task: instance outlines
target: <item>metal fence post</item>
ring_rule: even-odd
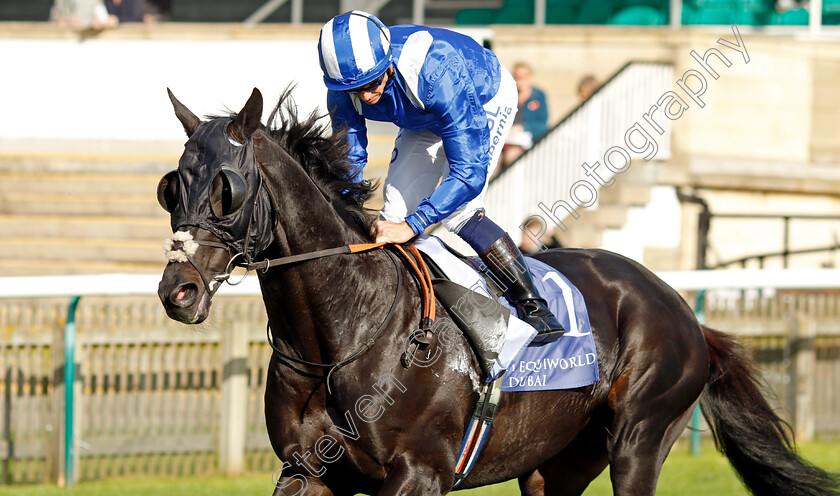
[[[76,312],[80,297],[76,296],[70,298],[65,332],[65,413],[65,486],[70,487],[75,485],[78,479],[79,469],[79,455],[78,446],[80,418],[79,417],[81,401],[81,384],[79,380],[77,364],[78,357],[77,352],[78,342],[76,334]]]
[[[241,474],[244,468],[247,404],[247,364],[249,337],[249,329],[246,322],[237,322],[225,326],[222,332],[223,370],[221,393],[221,407],[220,446],[219,452],[220,468],[225,475],[232,476]]]
[[[52,434],[48,452],[49,475],[51,481],[62,487],[71,487],[77,482],[79,470],[79,454],[77,447],[80,406],[81,385],[77,383],[77,363],[76,312],[80,297],[76,296],[70,299],[67,312],[67,318],[64,329],[57,330],[52,343],[53,369],[52,424]]]
[[[701,452],[701,439],[700,424],[701,412],[698,404],[693,413],[690,422],[690,453],[695,456],[699,456]],[[695,307],[695,314],[698,321],[701,325],[705,323],[705,318],[704,305],[706,290],[697,291]]]

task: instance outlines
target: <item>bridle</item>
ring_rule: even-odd
[[[240,284],[251,271],[260,270],[263,274],[272,268],[288,266],[326,257],[367,252],[387,247],[392,247],[403,256],[413,270],[421,290],[423,302],[423,315],[420,325],[420,332],[415,331],[411,336],[412,348],[409,360],[404,353],[402,360],[404,366],[408,367],[413,359],[413,355],[419,347],[430,343],[429,335],[435,316],[435,302],[430,273],[415,245],[408,245],[407,250],[402,245],[382,242],[374,243],[348,244],[344,246],[254,262],[248,251],[254,217],[253,213],[247,225],[243,251],[237,252],[226,243],[208,240],[194,240],[188,231],[177,231],[166,243],[172,250],[166,254],[171,261],[188,261],[198,273],[207,292],[211,298],[225,282],[233,286]],[[402,292],[403,278],[396,255],[390,250],[385,250],[397,273],[397,289],[388,312],[371,337],[344,359],[329,363],[310,362],[284,353],[273,340],[269,322],[267,326],[267,339],[274,353],[283,360],[277,362],[288,366],[299,373],[305,373],[288,364],[293,363],[316,368],[329,369],[325,379],[327,392],[331,394],[330,379],[333,373],[362,356],[371,349],[391,319],[398,305]],[[195,249],[185,249],[185,241],[175,240],[176,236],[180,236],[200,246],[225,250],[230,257],[223,272],[212,277],[212,282],[216,285],[211,288],[211,281],[194,260]],[[242,267],[246,269],[245,276],[231,283],[231,275],[235,267]],[[258,189],[263,188],[263,179],[261,174]],[[196,228],[212,232],[204,226],[195,226]]]
[[[288,266],[322,258],[338,255],[363,253],[391,246],[407,260],[418,280],[423,300],[423,316],[420,327],[420,331],[430,331],[435,317],[435,302],[430,273],[415,245],[408,245],[407,251],[402,245],[391,243],[379,242],[375,243],[351,244],[338,247],[254,262],[250,262],[243,252],[233,254],[226,265],[224,272],[213,277],[216,286],[211,288],[208,278],[198,266],[191,255],[187,253],[187,260],[197,271],[211,298],[225,282],[231,285],[238,285],[246,278],[249,272],[259,270],[264,273],[272,268]],[[396,255],[389,250],[385,250],[394,267],[397,277],[397,288],[389,310],[371,337],[345,358],[336,362],[324,363],[307,361],[290,355],[282,351],[273,340],[269,322],[266,327],[267,340],[274,353],[285,361],[310,367],[329,369],[325,380],[327,391],[331,395],[330,380],[333,373],[359,358],[372,348],[396,310],[402,292],[403,280]],[[206,240],[193,240],[197,245],[221,249],[231,253],[231,249],[223,243]],[[235,282],[229,281],[234,267],[242,267],[247,270],[244,276]],[[418,336],[412,335],[412,339],[416,340]]]
[[[195,261],[193,256],[198,246],[205,246],[214,248],[223,249],[230,254],[232,251],[228,246],[223,243],[206,240],[198,240],[193,238],[192,234],[187,231],[178,231],[163,243],[170,262],[188,262],[195,270],[198,274],[203,284],[205,289],[212,298],[221,286],[223,282],[228,281],[231,275],[231,262],[228,262],[224,273],[214,276],[213,281],[216,287],[211,287],[211,282]],[[233,255],[232,261],[243,254]],[[196,244],[195,248],[190,249],[189,244]],[[234,285],[239,284],[241,280],[234,283],[228,283]]]

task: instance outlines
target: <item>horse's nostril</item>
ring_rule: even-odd
[[[170,295],[170,302],[180,307],[188,307],[194,302],[198,294],[198,286],[192,283],[187,283],[173,290]]]

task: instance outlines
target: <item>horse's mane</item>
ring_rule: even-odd
[[[287,151],[295,160],[299,162],[318,187],[343,217],[363,230],[364,235],[368,236],[376,218],[373,211],[364,207],[379,184],[366,181],[357,183],[354,179],[355,170],[348,158],[349,146],[342,131],[329,133],[327,124],[323,116],[314,111],[304,118],[299,117],[297,108],[291,95],[293,88],[291,85],[282,92],[266,126],[262,128],[262,132]]]

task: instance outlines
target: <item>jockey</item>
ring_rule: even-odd
[[[484,214],[483,196],[517,111],[517,90],[514,80],[492,52],[468,37],[449,30],[413,25],[385,26],[376,16],[360,11],[351,11],[335,17],[326,23],[320,31],[319,58],[328,92],[327,103],[335,132],[344,129],[350,150],[349,157],[356,167],[358,180],[367,161],[366,119],[395,123],[399,128],[384,188],[385,203],[375,227],[376,241],[404,243],[438,221],[466,241],[476,252],[505,290],[505,294],[516,307],[520,317],[538,331],[535,341],[558,337],[565,332],[536,289],[524,259],[511,237]]]

